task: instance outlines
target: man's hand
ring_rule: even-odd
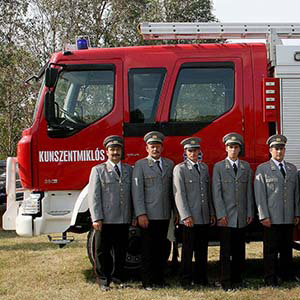
[[[188,227],[193,227],[194,225],[193,218],[191,217],[187,217],[187,218],[183,220],[184,225]]]
[[[229,217],[225,216],[219,219],[218,220],[218,225],[221,226],[225,226],[225,228],[228,224],[228,218]]]
[[[253,217],[247,217],[247,224],[251,224],[253,221]]]
[[[271,219],[270,218],[266,218],[260,221],[262,225],[268,228],[272,227],[271,226]]]
[[[174,222],[175,225],[179,224],[180,220],[180,217],[178,213],[175,215]]]
[[[216,216],[210,216],[210,226],[214,226],[216,223]]]
[[[138,216],[138,222],[139,226],[145,229],[148,228],[149,222],[148,218],[146,214]]]
[[[93,222],[92,225],[95,230],[97,230],[101,231],[102,227],[102,223],[104,223],[100,220]]]

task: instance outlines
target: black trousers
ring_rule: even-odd
[[[244,268],[245,264],[245,228],[220,227],[220,267],[221,269],[220,280],[223,287],[229,287],[233,284],[237,284],[241,282],[242,278],[241,274]]]
[[[276,285],[279,276],[283,280],[289,280],[293,278],[294,274],[292,264],[292,251],[293,229],[293,224],[283,224],[281,225],[271,225],[271,228],[264,227],[264,241],[263,245],[264,265],[264,273],[265,283],[268,284]]]
[[[208,243],[208,235],[209,225],[195,225],[192,227],[188,227],[181,224],[182,228],[182,278],[181,285],[188,285],[192,282],[205,285],[208,283],[207,276],[207,265]],[[192,267],[193,253],[195,256],[195,266],[194,273],[193,275]]]
[[[102,231],[95,231],[95,268],[96,274],[100,279],[103,283],[109,285],[113,277],[122,281],[125,279],[124,269],[124,265],[128,243],[129,224],[102,224]],[[114,256],[111,255],[113,250]]]
[[[166,263],[166,249],[167,235],[169,223],[169,220],[149,220],[149,224],[147,229],[141,228],[142,255],[142,260],[141,273],[142,283],[144,287],[154,284],[164,284],[164,271]]]

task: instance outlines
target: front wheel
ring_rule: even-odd
[[[95,264],[94,251],[95,253],[95,231],[94,229],[90,229],[87,236],[87,251],[88,257],[93,267]]]
[[[130,227],[129,229],[129,233],[128,248],[126,254],[125,264],[124,266],[125,270],[132,271],[130,272],[139,270],[141,264],[140,233],[140,229],[136,227]],[[95,264],[95,231],[92,227],[88,233],[87,238],[87,252],[90,262],[94,268]],[[111,253],[112,259],[112,271],[114,268],[114,253],[113,248]]]

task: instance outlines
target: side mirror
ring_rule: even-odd
[[[55,68],[48,67],[46,70],[45,83],[46,87],[50,88],[54,86],[58,78],[58,74],[59,70]]]
[[[44,105],[44,113],[45,119],[49,125],[53,123],[55,119],[55,110],[54,93],[50,91],[49,91],[45,94]]]

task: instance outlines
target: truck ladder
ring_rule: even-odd
[[[282,44],[282,39],[300,39],[300,23],[203,23],[197,22],[175,23],[148,23],[140,23],[139,30],[145,40],[168,40],[173,39],[177,40],[198,39],[267,39],[268,57],[271,67],[276,65],[276,45]]]
[[[147,22],[145,23],[141,23],[139,29],[144,39],[148,40],[171,39],[237,39],[241,38],[252,39],[267,39],[271,35],[275,34],[279,38],[300,38],[300,23],[199,23],[195,22],[179,23],[155,23]]]

